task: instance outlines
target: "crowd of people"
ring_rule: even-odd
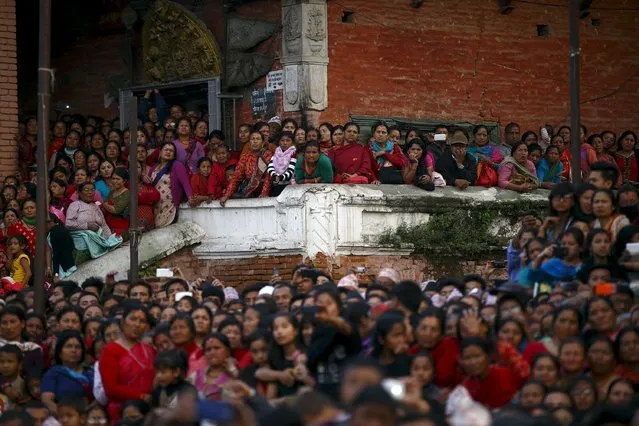
[[[503,145],[491,146],[486,126],[478,126],[470,136],[460,129],[439,127],[432,133],[406,132],[377,123],[368,142],[360,142],[358,124],[303,129],[292,118],[239,126],[239,152],[232,151],[221,131],[208,132],[206,116],[174,106],[167,109],[158,91],[148,91],[142,101],[139,129],[119,133],[117,122],[67,115],[52,126],[48,206],[36,206],[34,156],[36,121],[28,118],[19,145],[21,173],[3,180],[0,260],[4,270],[0,295],[0,424],[70,426],[215,423],[232,425],[324,425],[381,426],[526,424],[561,425],[631,424],[639,401],[639,305],[632,277],[639,271],[639,194],[633,184],[639,180],[633,132],[589,135],[583,127],[581,170],[572,170],[569,153],[570,128],[541,129],[540,136],[509,123]],[[506,252],[505,281],[486,276],[440,277],[419,283],[403,279],[390,267],[365,280],[354,273],[339,278],[309,265],[299,265],[286,277],[277,275],[268,283],[246,283],[237,289],[211,277],[188,281],[183,277],[116,281],[115,274],[78,283],[67,279],[80,263],[108,252],[129,238],[128,149],[132,136],[137,139],[138,216],[145,231],[175,222],[181,202],[194,206],[217,199],[223,207],[230,198],[277,196],[288,185],[316,183],[407,184],[433,191],[438,186],[497,186],[520,192],[549,188],[548,214],[544,217],[526,216]],[[46,267],[52,281],[45,316],[33,312],[32,264],[35,251],[35,220],[37,208],[49,209]],[[577,172],[588,182],[575,187],[569,180]]]
[[[208,129],[208,114],[204,111],[186,111],[178,105],[168,106],[158,90],[148,90],[140,103],[139,127],[119,131],[119,119],[110,121],[91,116],[65,115],[52,124],[47,154],[49,174],[48,202],[49,222],[47,270],[50,275],[63,279],[75,271],[78,265],[113,250],[129,238],[129,151],[131,138],[135,138],[138,185],[137,217],[141,232],[170,225],[176,221],[182,202],[192,207],[215,200],[224,207],[229,199],[277,196],[289,185],[327,183],[412,185],[430,191],[442,186],[451,186],[463,190],[469,186],[498,187],[520,192],[550,189],[563,182],[570,182],[575,172],[587,179],[591,170],[616,169],[618,177],[614,188],[639,182],[639,166],[635,156],[636,134],[625,130],[618,138],[612,130],[589,135],[585,126],[581,126],[581,166],[578,172],[571,167],[569,127],[562,126],[555,133],[550,126],[542,127],[538,136],[534,131],[521,132],[519,124],[511,123],[505,127],[503,144],[491,145],[487,126],[476,126],[471,135],[461,128],[440,126],[427,133],[414,128],[404,132],[383,122],[374,123],[369,141],[361,141],[359,125],[351,121],[341,126],[323,122],[317,129],[301,127],[294,119],[274,117],[267,122],[239,125],[235,152],[227,142],[222,131]],[[31,276],[28,261],[35,253],[36,182],[35,151],[38,127],[35,117],[26,118],[18,146],[20,174],[4,178],[0,200],[3,222],[0,228],[0,268],[15,281],[11,285],[25,285]],[[10,249],[9,237],[16,238],[14,249]]]

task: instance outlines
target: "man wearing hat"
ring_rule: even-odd
[[[471,185],[475,185],[477,177],[477,164],[475,160],[471,155],[467,154],[468,139],[462,131],[456,131],[448,141],[452,149],[443,152],[436,164],[436,171],[441,174],[446,182],[447,186],[453,186],[463,190]]]

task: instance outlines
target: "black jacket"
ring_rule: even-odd
[[[455,179],[462,179],[470,182],[470,185],[475,185],[477,178],[477,164],[475,160],[471,155],[467,154],[462,163],[462,168],[458,167],[451,151],[445,151],[436,163],[435,170],[442,175],[448,186],[455,186]]]

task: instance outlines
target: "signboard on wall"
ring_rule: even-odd
[[[253,89],[251,96],[252,115],[256,118],[268,118],[276,115],[276,96],[274,91],[267,91],[266,87]]]
[[[283,90],[283,70],[276,71],[272,71],[267,74],[267,79],[266,88],[267,92],[271,92],[281,90]]]

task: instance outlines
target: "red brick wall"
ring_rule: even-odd
[[[108,78],[126,72],[126,67],[120,56],[118,45],[124,39],[124,35],[113,35],[96,38],[90,37],[80,39],[67,49],[64,55],[52,58],[52,65],[57,71],[57,81],[52,100],[52,110],[58,101],[67,101],[71,107],[70,112],[86,115],[95,115],[110,119],[117,117],[119,113],[115,102],[108,109],[104,109],[104,101],[105,85]]]
[[[490,0],[426,1],[421,9],[412,9],[408,0],[350,0],[346,2],[328,2],[329,65],[328,80],[329,109],[320,115],[320,121],[345,122],[350,113],[401,117],[500,122],[503,126],[510,121],[518,121],[524,129],[537,129],[546,122],[556,126],[569,120],[568,20],[566,7],[550,7],[514,2],[515,10],[505,17],[497,12],[497,2]],[[639,56],[633,48],[637,40],[637,12],[592,9],[592,16],[601,19],[601,26],[593,27],[590,19],[581,21],[582,68],[581,75],[582,121],[594,131],[610,128],[620,131],[630,128],[637,130],[639,94]],[[625,0],[610,0],[605,3],[605,8],[630,7],[636,3]],[[546,40],[537,36],[536,24],[550,25],[551,37]],[[355,12],[355,24],[347,24],[340,22],[344,9]],[[250,119],[250,106],[245,102],[242,111],[242,120]]]
[[[18,105],[16,43],[16,23],[15,0],[0,0],[0,115],[2,119],[0,123],[0,178],[17,171],[17,151],[16,136],[18,132]]]
[[[218,278],[226,284],[239,287],[256,282],[268,282],[271,278],[274,266],[280,268],[280,275],[286,280],[291,280],[291,270],[302,262],[330,272],[336,281],[356,268],[364,266],[368,272],[359,276],[361,282],[368,282],[383,268],[389,267],[395,269],[402,279],[415,280],[419,282],[429,279],[436,279],[442,276],[456,276],[474,273],[483,274],[490,258],[464,260],[462,263],[457,259],[427,259],[422,256],[342,256],[332,260],[320,254],[314,259],[304,259],[300,256],[279,256],[257,257],[249,259],[215,260],[199,260],[192,254],[192,246],[172,254],[160,262],[159,267],[178,267],[188,280],[213,276]],[[491,278],[506,277],[499,275],[504,271],[497,271]],[[503,259],[503,253],[495,255],[495,259]]]

